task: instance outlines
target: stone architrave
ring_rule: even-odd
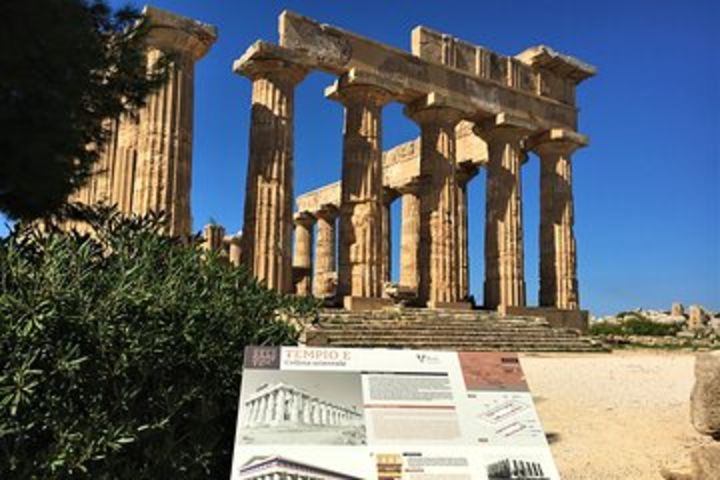
[[[529,140],[527,148],[536,152],[540,158],[540,282],[539,303],[541,307],[550,307],[575,310],[579,309],[579,295],[577,273],[577,257],[574,230],[574,216],[571,155],[576,149],[587,145],[587,138],[574,132],[560,129],[551,129]]]
[[[280,59],[263,57],[258,58],[252,55],[243,57],[234,63],[234,72],[250,77],[252,81],[252,104],[248,169],[243,234],[243,260],[256,279],[265,283],[267,287],[285,293],[292,292],[292,257],[291,244],[293,220],[293,177],[294,93],[295,87],[306,75],[307,69]]]
[[[310,296],[312,293],[312,259],[313,237],[313,228],[315,220],[312,216],[303,212],[294,215],[295,233],[295,240],[293,262],[293,272],[295,284],[295,294],[302,296]]]
[[[164,53],[172,54],[168,81],[146,99],[146,105],[138,112],[137,157],[134,164],[132,212],[142,214],[152,211],[163,211],[167,215],[169,234],[189,236],[192,228],[190,202],[192,158],[193,107],[194,85],[194,66],[196,61],[205,55],[218,36],[215,28],[151,7],[145,7],[143,13],[149,24],[147,61],[150,66],[154,65]]]
[[[420,220],[418,261],[419,277],[418,300],[430,307],[453,307],[460,306],[460,274],[458,229],[459,225],[457,172],[455,134],[457,125],[464,116],[461,111],[434,103],[431,97],[406,109],[406,114],[420,125],[421,130],[420,191]]]
[[[522,217],[521,165],[525,159],[522,142],[532,131],[533,126],[503,114],[475,125],[475,132],[487,143],[488,153],[486,200],[484,306],[491,309],[522,306],[526,305],[526,289],[524,275],[524,259]]]
[[[338,213],[337,207],[327,206],[318,210],[315,214],[317,221],[317,232],[315,250],[315,263],[313,279],[313,295],[318,298],[327,299],[335,296],[335,283],[337,275],[336,270],[336,221]]]
[[[383,292],[382,229],[383,192],[381,108],[392,98],[388,91],[375,85],[351,83],[346,75],[327,90],[326,96],[342,103],[345,107],[339,236],[338,296],[345,299],[346,304],[354,298],[380,298]]]

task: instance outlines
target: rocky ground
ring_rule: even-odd
[[[653,351],[621,351],[610,354],[527,354],[521,359],[543,424],[550,437],[552,451],[564,480],[659,480],[661,466],[671,463],[690,447],[708,441],[693,430],[689,415],[689,399],[694,379],[694,358],[693,353]]]

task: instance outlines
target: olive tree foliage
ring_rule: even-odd
[[[144,53],[148,27],[137,10],[125,8],[113,12],[102,0],[1,0],[0,8],[0,142],[0,210],[12,219],[30,220],[55,213],[70,195],[87,180],[108,136],[107,120],[137,109],[149,93],[158,88],[167,78],[168,57],[149,67]]]
[[[288,315],[311,317],[317,312],[316,301],[281,295],[257,283],[244,269],[230,266],[224,259],[161,233],[162,218],[155,216],[125,218],[110,209],[92,209],[86,216],[95,231],[91,236],[51,229],[42,233],[33,227],[16,228],[8,238],[0,240],[0,479],[89,478],[96,479],[229,478],[244,346],[296,344],[299,330],[281,318]]]

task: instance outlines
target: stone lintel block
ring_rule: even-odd
[[[296,203],[298,211],[305,211],[314,214],[324,209],[338,209],[341,201],[341,182],[338,181],[305,193],[296,198]]]
[[[544,45],[539,45],[527,49],[514,57],[526,64],[530,65],[536,68],[543,68],[552,71],[559,76],[568,78],[572,80],[577,84],[597,74],[597,68],[574,57],[560,53],[549,47]]]
[[[427,301],[427,308],[434,309],[460,310],[471,310],[474,308],[470,302],[459,301],[461,302],[447,302]]]
[[[441,116],[446,116],[453,119],[454,123],[462,119],[467,119],[472,120],[477,114],[476,110],[472,108],[465,102],[460,99],[443,95],[437,92],[432,92],[420,98],[411,104],[407,105],[405,109],[405,114],[412,118],[416,117],[419,113],[430,110],[442,112]]]
[[[388,298],[365,297],[345,296],[343,299],[343,307],[347,310],[352,311],[377,310],[387,308],[393,306],[393,301]]]
[[[578,148],[584,147],[589,144],[589,139],[587,136],[571,130],[558,128],[553,128],[535,135],[527,140],[525,146],[529,150],[534,150],[550,144],[554,144],[562,148],[572,151]]]
[[[537,123],[540,127],[549,128],[557,126],[572,128],[576,125],[577,111],[575,107],[550,98],[541,96],[532,91],[521,90],[444,65],[422,59],[409,52],[398,49],[285,10],[280,17],[280,46],[295,53],[295,58],[310,68],[316,68],[339,76],[355,68],[372,73],[385,82],[402,88],[397,100],[403,103],[411,103],[432,92],[436,92],[470,108],[485,116],[502,112],[509,112]]]
[[[149,44],[163,50],[187,52],[191,53],[196,61],[205,55],[218,36],[217,27],[152,6],[145,6],[142,11],[143,16],[147,20],[150,27],[148,38]]]

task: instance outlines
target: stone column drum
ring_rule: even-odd
[[[455,148],[455,127],[462,118],[461,113],[455,109],[438,107],[417,109],[410,106],[405,112],[421,126],[420,194],[419,269],[419,279],[418,300],[430,307],[460,307],[460,282],[458,224],[458,205]]]
[[[526,306],[526,291],[524,275],[524,264],[522,220],[521,165],[525,158],[522,142],[530,132],[531,126],[501,114],[496,117],[475,127],[476,133],[487,142],[488,150],[486,200],[485,267],[484,302],[486,308],[495,309],[510,306]]]
[[[540,158],[541,173],[540,178],[540,279],[539,302],[540,306],[564,309],[579,309],[579,299],[575,237],[573,231],[574,223],[571,154],[578,148],[587,144],[586,137],[570,131],[558,129],[552,129],[533,138],[529,143],[528,147],[536,152]]]
[[[294,88],[306,75],[305,69],[282,60],[269,58],[246,58],[236,62],[234,66],[235,71],[252,79],[252,104],[249,155],[243,234],[243,261],[256,278],[269,288],[286,293],[292,292],[292,270],[291,241],[293,221],[293,146]]]
[[[335,296],[336,262],[336,219],[339,211],[334,207],[330,206],[322,208],[316,213],[317,223],[317,231],[315,251],[315,263],[313,279],[313,295],[318,298],[325,299]]]
[[[381,109],[391,96],[383,89],[370,85],[345,85],[342,79],[328,90],[327,97],[341,102],[345,107],[345,123],[344,127],[339,236],[338,296],[344,299],[346,306],[350,309],[355,298],[378,298],[382,296],[383,288],[382,253],[382,218],[383,198]]]
[[[404,287],[409,288],[417,292],[419,287],[419,272],[418,265],[419,259],[420,229],[420,201],[419,194],[420,186],[418,182],[412,182],[402,187],[400,191],[401,195],[401,201],[402,215],[401,224],[400,281],[400,285]]]
[[[313,236],[313,228],[315,220],[312,216],[305,212],[296,213],[294,218],[295,230],[295,238],[293,262],[293,271],[295,287],[295,294],[303,296],[310,296],[312,284],[312,258]]]
[[[146,99],[146,106],[139,111],[139,124],[137,158],[134,165],[132,212],[142,214],[152,211],[164,211],[168,218],[168,232],[174,235],[189,236],[191,232],[190,189],[191,180],[194,82],[194,66],[196,61],[203,57],[217,38],[216,28],[147,6],[144,13],[150,24],[147,60],[149,65],[155,64],[164,52],[172,55],[167,83]]]

